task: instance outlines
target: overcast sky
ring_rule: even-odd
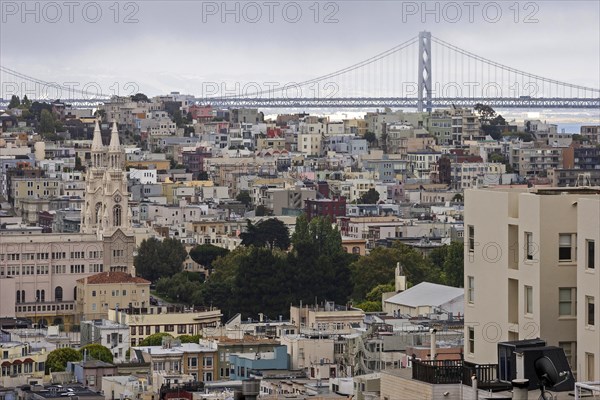
[[[28,13],[19,1],[1,1],[0,55],[1,65],[45,81],[86,83],[97,82],[105,93],[117,89],[112,84],[116,83],[122,94],[127,92],[126,82],[134,82],[140,91],[153,95],[173,91],[198,95],[203,82],[288,82],[305,80],[348,66],[397,45],[425,30],[446,41],[484,57],[542,76],[596,88],[600,87],[600,1],[541,1],[516,3],[512,1],[457,3],[427,2],[429,13],[423,7],[424,2],[378,1],[309,1],[207,2],[195,1],[77,2],[67,5],[63,2],[27,2]],[[11,78],[2,73],[3,85]]]

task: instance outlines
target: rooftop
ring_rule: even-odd
[[[464,295],[464,289],[458,288],[426,282],[421,283],[393,296],[386,300],[386,302],[401,305],[412,307],[416,307],[425,305],[438,306]]]
[[[149,284],[152,282],[139,277],[135,277],[123,272],[117,271],[110,271],[97,274],[84,278],[78,280],[78,282],[84,282],[88,284],[105,284],[128,283]]]

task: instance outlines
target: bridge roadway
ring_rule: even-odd
[[[418,98],[372,98],[368,97],[358,98],[277,98],[271,97],[257,98],[223,97],[221,98],[195,98],[196,104],[204,104],[224,108],[279,108],[304,109],[317,108],[340,109],[361,109],[390,107],[391,108],[417,108]],[[513,98],[464,98],[433,98],[430,107],[434,108],[465,107],[472,107],[478,103],[489,105],[495,108],[503,109],[508,108],[537,109],[600,109],[600,98],[531,98],[527,97]],[[62,99],[66,103],[78,107],[97,107],[109,99]],[[0,107],[6,107],[10,101],[0,98]],[[49,99],[40,99],[36,101],[44,101],[49,102],[54,101]]]

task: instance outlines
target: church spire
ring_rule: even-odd
[[[116,121],[113,121],[113,124],[111,132],[111,138],[109,146],[109,151],[121,152],[120,145],[119,135],[118,132],[117,125]]]
[[[94,129],[92,146],[91,150],[101,151],[103,150],[103,146],[102,141],[100,128],[98,120],[96,120]]]

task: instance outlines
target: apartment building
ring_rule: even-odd
[[[129,333],[129,327],[115,322],[104,319],[94,319],[96,320],[81,321],[80,329],[81,333],[80,338],[80,345],[84,346],[88,344],[99,344],[109,349],[113,355],[113,360],[119,362],[127,362],[126,355],[130,346]]]
[[[12,341],[0,341],[0,387],[15,387],[35,383],[41,384],[44,379],[45,373],[45,364],[48,353],[43,348],[40,350],[33,350],[29,343],[25,343]]]
[[[580,134],[583,136],[593,144],[600,144],[600,125],[585,125],[580,127]]]
[[[600,307],[597,307],[600,303],[600,196],[588,196],[578,200],[577,235],[576,255],[577,259],[577,294],[576,298],[577,326],[577,340],[576,349],[571,346],[570,351],[577,354],[577,361],[578,381],[600,381]]]
[[[550,345],[563,347],[573,370],[588,373],[583,364],[597,365],[598,334],[596,328],[598,313],[593,304],[600,297],[596,268],[583,267],[580,263],[591,255],[597,261],[594,244],[598,237],[598,199],[600,189],[581,188],[513,189],[496,188],[465,191],[465,282],[465,360],[482,364],[497,362],[497,342],[541,337]]]
[[[134,277],[127,273],[118,271],[107,271],[82,278],[77,280],[76,312],[81,315],[83,320],[89,320],[104,319],[108,317],[108,309],[123,307],[145,307],[149,305],[150,287],[150,282],[140,277]]]
[[[175,337],[186,334],[191,335],[201,334],[203,328],[207,328],[219,326],[222,314],[220,310],[212,308],[208,309],[189,309],[158,306],[160,307],[113,309],[109,309],[108,314],[108,319],[130,327],[130,336],[131,346],[136,346],[144,339],[154,333],[165,332]]]
[[[162,346],[148,346],[135,348],[135,359],[142,361],[151,363],[151,368],[153,372],[164,372],[170,374],[178,374],[191,375],[195,381],[208,382],[216,380],[217,374],[217,342],[207,341],[200,343],[180,343],[176,340],[172,339],[170,340],[165,340]]]
[[[356,309],[341,305],[337,305],[332,302],[327,302],[322,305],[290,306],[291,323],[298,327],[300,334],[311,336],[320,334],[325,335],[340,335],[353,333],[354,329],[362,326],[364,319],[364,310]]]

